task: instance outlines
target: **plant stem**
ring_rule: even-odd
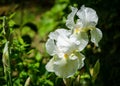
[[[8,62],[8,72],[9,82],[9,86],[12,86],[12,82],[11,73],[11,58],[10,60],[11,54],[10,45],[8,45],[8,51],[9,55]]]
[[[63,79],[64,84],[67,86],[71,86],[71,79],[69,78],[65,78],[67,79]]]
[[[6,20],[6,18],[4,15],[3,20],[3,29],[6,40],[6,43],[8,43],[7,47],[5,48],[7,48],[8,56],[7,57],[3,57],[5,61],[5,63],[3,63],[4,65],[5,74],[7,83],[8,86],[12,86],[12,82],[11,73],[11,58],[10,60],[11,55],[11,51],[10,47],[11,43],[10,36],[10,32],[9,27]]]

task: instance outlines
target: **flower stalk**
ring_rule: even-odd
[[[67,79],[63,79],[64,84],[67,86],[71,86],[71,79],[69,78],[65,78]]]

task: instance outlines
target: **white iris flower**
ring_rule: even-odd
[[[57,29],[55,32],[51,32],[49,35],[49,38],[46,43],[46,49],[48,53],[52,56],[54,57],[47,63],[46,68],[49,72],[55,72],[56,75],[62,78],[67,78],[75,74],[76,71],[82,67],[83,67],[84,63],[85,56],[82,54],[78,52],[82,51],[85,48],[88,43],[89,40],[87,32],[90,31],[91,37],[91,41],[97,46],[98,46],[98,42],[100,41],[102,37],[102,33],[100,29],[96,28],[96,25],[98,21],[98,17],[95,10],[91,9],[93,8],[86,7],[83,5],[79,11],[77,8],[71,7],[72,11],[68,16],[66,23],[66,25],[70,30],[61,29]],[[74,19],[75,15],[77,15],[79,19],[78,18],[75,24]]]
[[[95,43],[96,46],[98,46],[98,42],[100,41],[102,37],[102,33],[100,29],[96,28],[96,24],[98,23],[98,17],[95,10],[91,9],[93,8],[86,7],[83,5],[79,11],[77,8],[71,7],[72,11],[68,16],[66,23],[66,26],[72,30],[73,30],[73,34],[74,32],[73,36],[76,36],[81,43],[82,47],[81,49],[85,47],[87,45],[88,41],[87,31],[90,30],[91,37],[91,41],[94,43]],[[77,15],[79,19],[78,18],[75,24],[74,20],[74,16]]]
[[[46,68],[49,72],[55,72],[56,75],[63,78],[67,78],[73,75],[74,75],[74,74],[79,68],[83,67],[84,63],[85,56],[83,54],[79,53],[77,53],[81,50],[78,48],[82,47],[80,46],[80,42],[76,40],[76,38],[75,37],[71,35],[71,31],[63,29],[57,29],[55,32],[51,32],[49,36],[49,38],[46,43],[46,49],[48,53],[52,56],[54,57],[47,63]]]

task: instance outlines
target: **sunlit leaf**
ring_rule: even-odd
[[[16,12],[12,13],[9,17],[9,19],[13,18],[15,16]]]
[[[100,68],[100,64],[99,60],[97,60],[94,66],[93,71],[92,82],[94,82],[96,80],[97,76],[99,73]]]
[[[11,19],[8,23],[10,27],[14,26],[15,24],[16,23],[12,20]]]
[[[80,78],[82,79],[86,79],[84,78],[90,79],[90,75],[87,73],[83,73],[85,74],[82,74]]]
[[[37,53],[35,57],[37,61],[40,61],[42,58],[41,54],[39,53]]]

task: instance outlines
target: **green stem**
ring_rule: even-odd
[[[7,86],[12,86],[12,82],[11,73],[11,61],[10,56],[11,58],[11,52],[10,47],[11,43],[9,42],[11,42],[10,37],[10,31],[8,25],[7,27],[6,17],[4,15],[3,20],[3,29],[5,37],[8,43],[8,56],[7,60],[9,61],[5,61],[8,63],[5,63],[9,66],[6,66],[6,71],[5,75],[7,78],[6,77],[7,82]]]
[[[64,84],[67,86],[71,86],[71,78],[65,78],[67,79],[63,79]]]
[[[11,52],[9,44],[8,47],[8,51],[9,55],[8,62],[8,72],[9,82],[9,86],[12,86],[12,81],[11,74],[12,76],[11,71],[11,61],[10,56],[11,58]]]

